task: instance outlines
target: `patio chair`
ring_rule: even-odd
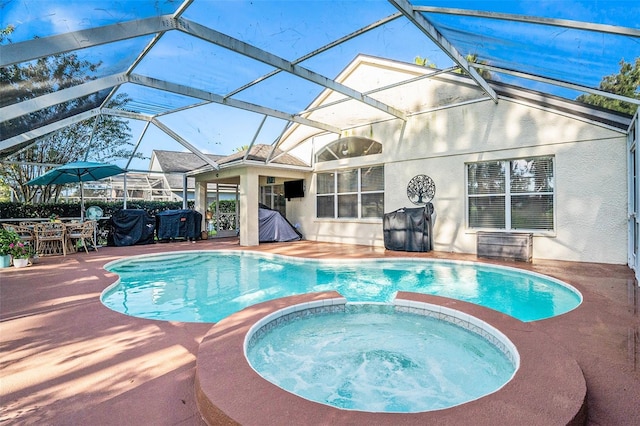
[[[72,243],[71,246],[75,249],[77,241],[81,241],[86,253],[88,253],[88,244],[91,244],[93,248],[97,251],[97,244],[95,236],[96,221],[86,221],[82,223],[66,224],[67,238]]]
[[[10,224],[2,224],[3,228],[16,233],[20,236],[21,241],[26,244],[32,244],[35,240],[33,229],[25,226]]]
[[[65,224],[54,222],[45,222],[36,224],[34,228],[36,241],[36,251],[40,256],[55,255],[62,254],[66,256],[67,243],[66,236]]]
[[[32,229],[34,228],[36,224],[40,223],[42,222],[34,221],[20,221],[18,225],[28,227]]]

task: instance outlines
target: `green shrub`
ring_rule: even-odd
[[[48,218],[54,215],[64,218],[80,217],[80,202],[64,203],[51,203],[33,204],[14,202],[0,202],[0,219],[14,219],[18,220],[36,218]],[[182,209],[182,202],[146,201],[127,201],[127,209],[142,209],[152,215],[165,210]],[[110,216],[115,212],[123,208],[123,202],[113,202],[93,201],[85,202],[85,208],[92,206],[99,206],[103,211],[105,216]],[[194,201],[188,201],[188,208],[194,208]]]

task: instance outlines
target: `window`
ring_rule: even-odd
[[[317,174],[317,204],[316,209],[318,218],[382,218],[384,213],[384,166],[379,166],[340,170],[333,172]]]
[[[260,187],[260,202],[265,205],[271,209],[279,211],[283,217],[286,217],[286,207],[284,193],[284,187],[283,183],[278,185],[268,185]]]
[[[554,157],[536,157],[502,161],[479,162],[467,164],[468,223],[470,228],[486,228],[510,230],[554,230]]]
[[[346,137],[333,142],[329,144],[318,153],[316,158],[318,162],[328,161],[369,155],[381,153],[382,151],[382,145],[378,142],[362,137]]]

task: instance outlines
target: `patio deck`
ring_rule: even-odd
[[[96,252],[41,258],[39,263],[28,268],[0,268],[0,424],[32,424],[65,425],[87,424],[204,425],[195,402],[195,365],[199,344],[212,325],[146,320],[122,315],[103,307],[99,300],[100,292],[117,278],[102,268],[105,263],[129,255],[175,251],[217,249],[240,249],[237,238],[225,239],[125,247],[105,247]],[[640,358],[638,301],[640,289],[633,287],[633,274],[626,266],[534,260],[533,264],[511,263],[506,264],[550,275],[570,283],[582,292],[585,302],[577,309],[559,317],[533,323],[533,327],[566,349],[583,370],[587,385],[588,425],[623,425],[640,424]],[[301,242],[264,244],[252,250],[315,258],[328,257],[414,257],[479,260],[474,256],[436,252],[426,253],[387,252],[379,248],[300,241]],[[531,386],[553,387],[553,383],[531,382]],[[256,412],[256,424],[267,424]],[[467,418],[468,424],[478,424],[477,419]],[[287,423],[286,419],[278,419],[272,424]]]

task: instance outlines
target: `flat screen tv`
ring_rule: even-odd
[[[304,180],[294,180],[290,181],[284,181],[284,197],[287,199],[304,197]]]

